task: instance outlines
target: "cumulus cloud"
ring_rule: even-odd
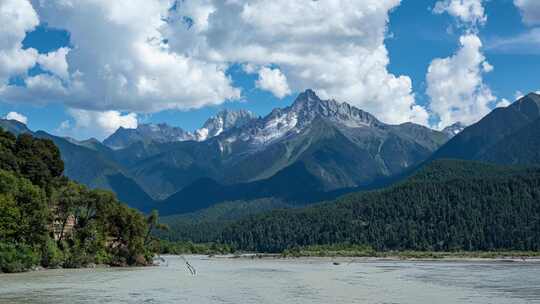
[[[486,23],[487,19],[484,8],[482,4],[482,0],[446,0],[442,1],[438,1],[435,5],[433,12],[437,14],[441,14],[446,13],[454,17],[458,20],[463,24],[467,26],[471,26],[482,25]]]
[[[280,99],[292,93],[288,85],[286,76],[277,68],[274,69],[266,67],[263,67],[259,72],[259,78],[256,83],[256,86],[261,89],[271,92],[275,96]]]
[[[55,51],[47,54],[41,55],[38,57],[37,61],[43,69],[52,73],[58,76],[64,80],[68,80],[69,76],[68,68],[68,64],[66,58],[67,54],[69,53],[70,49],[65,47],[63,47]]]
[[[48,1],[32,0],[33,8],[29,7],[30,12],[36,10],[42,22],[46,22],[49,26],[69,31],[73,49],[62,48],[53,53],[38,56],[36,60],[42,67],[60,78],[63,89],[53,86],[51,91],[36,95],[26,80],[26,87],[9,87],[0,92],[2,99],[20,102],[29,101],[25,97],[32,96],[31,102],[47,103],[59,101],[70,107],[98,111],[114,110],[144,112],[155,112],[167,109],[190,109],[219,104],[227,100],[240,98],[240,90],[232,86],[232,80],[225,74],[229,64],[198,59],[183,53],[171,51],[162,32],[167,27],[183,26],[182,20],[168,20],[173,1],[167,0],[133,0],[127,1],[83,0],[74,2],[70,0],[52,0]]]
[[[28,120],[28,118],[22,114],[21,114],[17,112],[9,112],[5,117],[5,119],[10,120],[14,120],[20,122],[24,124],[27,124]]]
[[[95,137],[99,139],[103,139],[115,132],[118,128],[122,127],[128,129],[137,128],[138,124],[137,113],[132,113],[122,114],[121,112],[112,110],[108,111],[94,111],[75,109],[69,109],[68,114],[73,118],[73,124],[69,121],[65,121],[61,123],[57,131],[66,135],[78,135],[78,137]]]
[[[531,25],[536,25],[540,24],[540,1],[536,0],[514,0],[514,5],[520,9],[524,23]]]
[[[39,23],[39,19],[31,4],[26,0],[2,0],[0,3],[0,89],[5,86],[11,77],[27,73],[28,69],[35,65],[39,53],[34,49],[22,49],[22,43],[27,31],[33,30]]]
[[[483,75],[493,70],[493,68],[487,61],[481,51],[482,43],[478,36],[472,34],[460,36],[460,48],[456,54],[447,58],[441,58],[433,60],[428,68],[427,79],[427,94],[431,99],[430,107],[431,111],[437,115],[440,120],[437,127],[440,129],[457,122],[461,122],[470,125],[485,115],[490,112],[490,107],[496,100],[490,89],[483,81]]]
[[[280,96],[311,87],[323,97],[346,101],[374,114],[385,122],[398,123],[409,121],[427,124],[428,112],[415,102],[411,79],[407,76],[394,75],[388,72],[389,56],[384,41],[386,37],[389,12],[400,4],[400,0],[338,0],[334,1],[244,0],[227,1],[217,0],[123,0],[119,1],[99,0],[32,0],[33,9],[26,0],[5,0],[9,2],[24,2],[35,18],[18,37],[22,38],[40,19],[50,26],[69,31],[73,49],[61,49],[46,55],[35,54],[33,60],[54,75],[25,77],[25,87],[8,86],[0,91],[0,97],[6,100],[37,103],[62,102],[68,107],[90,111],[155,112],[167,109],[193,109],[241,98],[241,92],[227,75],[227,70],[233,64],[243,64],[260,72],[257,86]],[[278,65],[279,69],[267,68]]]
[[[323,97],[346,101],[373,113],[386,122],[399,123],[411,120],[427,124],[427,111],[415,103],[411,79],[406,76],[397,76],[388,72],[389,57],[384,42],[386,37],[389,12],[400,4],[399,0],[296,1],[281,0],[271,1],[255,0],[221,1],[206,0],[199,2],[203,10],[197,10],[197,15],[190,15],[192,8],[184,10],[180,4],[178,13],[202,24],[195,30],[178,27],[169,30],[174,31],[169,42],[172,49],[211,61],[247,63],[248,71],[255,66],[279,66],[279,70],[286,78],[291,92],[312,88]],[[186,46],[186,36],[193,42]]]

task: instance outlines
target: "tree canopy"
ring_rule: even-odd
[[[0,271],[5,272],[22,271],[39,264],[45,267],[80,267],[95,263],[104,263],[112,265],[145,265],[152,260],[151,240],[148,242],[148,231],[153,228],[142,214],[119,202],[111,191],[91,190],[82,185],[69,180],[63,176],[64,165],[58,148],[49,140],[35,138],[28,134],[24,134],[17,137],[0,129]],[[157,223],[157,215],[153,215],[151,223]]]

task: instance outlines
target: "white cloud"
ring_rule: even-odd
[[[6,85],[11,76],[26,74],[27,70],[35,65],[38,54],[35,49],[22,49],[22,42],[24,39],[27,31],[33,30],[39,23],[38,17],[31,5],[27,0],[2,0],[0,3],[0,89]]]
[[[512,104],[508,99],[504,98],[502,98],[496,105],[495,107],[497,108],[502,107],[507,107]]]
[[[531,25],[535,25],[540,24],[540,1],[536,0],[514,0],[514,5],[520,9],[524,23]]]
[[[28,120],[28,118],[22,114],[15,112],[9,112],[5,117],[5,119],[10,120],[15,120],[24,124],[27,124]]]
[[[280,99],[292,93],[288,85],[286,76],[277,68],[274,69],[266,67],[264,67],[259,70],[259,78],[256,83],[256,86],[261,89],[271,92],[275,96]]]
[[[482,0],[446,0],[442,1],[438,1],[435,5],[433,12],[437,14],[442,14],[446,12],[450,15],[456,18],[462,23],[468,26],[484,25],[487,21],[487,17],[485,13],[484,8],[482,4]]]
[[[57,129],[55,130],[59,133],[64,133],[69,132],[71,128],[71,124],[69,120],[66,120],[62,122],[61,123]]]
[[[190,16],[191,8],[184,11],[180,4],[178,15],[185,14],[204,25],[197,31],[179,27],[169,28],[171,49],[210,61],[243,63],[246,70],[253,72],[253,67],[277,65],[287,81],[290,90],[296,92],[309,88],[316,90],[323,98],[330,97],[349,102],[376,115],[386,122],[397,123],[413,120],[427,124],[427,112],[415,103],[411,79],[406,76],[396,76],[388,72],[389,57],[384,42],[386,35],[389,12],[400,4],[400,0],[299,1],[279,0],[271,1],[255,0],[251,1],[243,0],[229,1],[207,0],[198,2],[206,10],[199,10],[196,16]],[[195,2],[186,0],[182,4]],[[186,40],[193,42],[186,45]]]
[[[497,37],[489,41],[486,48],[493,52],[513,54],[531,54],[536,55],[540,54],[540,28],[533,28],[514,36],[506,37]]]
[[[40,55],[38,61],[44,68],[62,79],[63,94],[58,94],[58,89],[35,96],[31,89],[9,87],[0,95],[3,99],[16,102],[25,102],[28,95],[33,95],[32,102],[46,103],[51,102],[63,102],[67,107],[98,111],[114,110],[144,112],[155,112],[167,109],[189,109],[222,103],[227,100],[240,98],[240,90],[233,87],[231,79],[224,74],[229,64],[198,59],[183,53],[170,51],[162,31],[167,27],[182,26],[181,20],[168,24],[169,10],[174,2],[169,0],[125,0],[119,1],[97,0],[52,0],[48,1],[32,0],[33,7],[37,12],[42,22],[46,22],[49,26],[69,31],[71,43],[75,47],[70,50],[63,48],[47,55]],[[75,74],[69,76],[69,71]],[[76,80],[70,79],[75,76]]]
[[[123,114],[118,111],[92,111],[76,109],[69,109],[68,114],[73,118],[73,123],[69,121],[63,121],[60,125],[57,131],[65,135],[75,136],[79,138],[94,137],[99,139],[103,139],[115,132],[118,128],[122,127],[128,129],[137,128],[138,124],[137,113],[131,113]]]
[[[257,72],[257,67],[255,65],[248,63],[242,65],[242,69],[245,73],[249,74],[253,74]]]
[[[0,92],[0,97],[6,100],[37,103],[62,102],[68,107],[92,111],[155,112],[167,109],[189,109],[219,104],[229,99],[240,99],[240,90],[234,87],[225,71],[233,64],[244,64],[248,67],[278,66],[282,76],[272,79],[286,82],[273,82],[272,91],[280,95],[309,88],[315,89],[321,96],[351,103],[378,116],[383,121],[393,123],[413,121],[427,125],[428,112],[415,103],[411,78],[404,76],[394,75],[388,72],[389,56],[384,41],[386,37],[389,12],[400,4],[400,0],[269,1],[263,0],[196,0],[177,1],[173,10],[173,0],[47,0],[31,0],[42,22],[52,27],[69,30],[73,49],[68,49],[34,59],[58,77],[26,78],[26,87],[8,87]],[[261,87],[269,84],[263,75],[258,82]]]
[[[489,72],[494,69],[486,60],[481,51],[482,43],[476,35],[470,34],[460,37],[460,41],[461,47],[456,54],[449,58],[437,59],[433,60],[428,68],[427,79],[427,95],[431,98],[430,108],[433,113],[437,115],[440,120],[437,128],[443,128],[456,122],[460,122],[470,125],[485,115],[490,112],[490,107],[496,100],[490,89],[483,81],[483,74]]]
[[[69,53],[70,49],[65,47],[63,47],[55,51],[45,54],[38,57],[37,61],[43,69],[52,73],[58,76],[64,80],[68,80],[69,76],[68,68],[68,64],[66,58],[67,54]]]

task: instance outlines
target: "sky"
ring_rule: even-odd
[[[347,102],[373,114],[386,123],[397,124],[410,121],[438,129],[459,122],[471,125],[497,106],[506,106],[526,93],[540,91],[540,1],[534,0],[273,0],[0,0],[0,116],[25,122],[32,129],[82,139],[93,137],[103,139],[120,127],[133,128],[142,123],[167,123],[190,131],[200,127],[208,117],[223,109],[247,109],[263,117],[273,109],[291,104],[298,93],[310,87],[321,97]]]

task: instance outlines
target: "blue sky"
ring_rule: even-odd
[[[205,77],[184,85],[185,77],[174,70],[162,75],[144,66],[139,78],[150,82],[155,90],[164,88],[158,97],[149,97],[117,94],[106,103],[102,95],[111,90],[107,83],[83,79],[96,85],[83,94],[73,89],[78,70],[83,75],[102,75],[103,70],[93,71],[92,66],[97,58],[104,61],[95,62],[107,67],[110,53],[116,50],[125,50],[114,44],[114,38],[106,39],[107,33],[99,33],[99,27],[91,34],[92,22],[102,22],[85,10],[71,12],[70,17],[88,16],[89,24],[75,23],[60,14],[58,5],[40,8],[37,1],[8,0],[14,9],[35,11],[35,16],[28,16],[29,24],[23,37],[14,33],[13,37],[23,38],[21,50],[34,50],[43,56],[63,48],[70,49],[65,59],[68,65],[69,79],[57,76],[59,69],[47,67],[40,55],[35,55],[36,63],[24,72],[8,73],[7,85],[19,89],[16,93],[0,93],[0,116],[14,111],[25,116],[31,129],[81,138],[93,136],[103,139],[117,124],[96,129],[101,114],[88,114],[117,110],[118,125],[133,125],[127,114],[133,112],[138,123],[159,123],[164,122],[190,130],[200,127],[207,118],[222,109],[247,109],[264,116],[274,108],[288,106],[300,90],[313,86],[324,97],[331,97],[352,103],[371,112],[392,124],[410,120],[441,128],[441,120],[448,124],[461,115],[471,122],[485,114],[481,107],[469,110],[487,96],[492,96],[486,104],[490,109],[505,99],[513,101],[517,94],[540,90],[540,53],[539,42],[529,42],[523,37],[533,32],[537,25],[534,21],[525,22],[523,15],[529,7],[523,5],[521,12],[513,0],[471,1],[480,3],[488,22],[475,24],[462,15],[452,13],[450,7],[453,1],[463,4],[464,0],[446,0],[448,10],[434,14],[437,1],[429,0],[391,0],[367,21],[373,24],[355,26],[375,32],[382,30],[382,46],[387,49],[388,66],[383,63],[371,70],[363,66],[365,61],[376,60],[370,54],[353,61],[336,62],[337,67],[325,64],[330,55],[340,51],[313,52],[313,65],[300,59],[278,61],[284,55],[265,50],[269,60],[251,55],[237,55],[240,51],[220,40],[219,36],[244,31],[249,38],[242,40],[236,35],[229,39],[239,39],[239,49],[260,43],[263,47],[289,49],[292,39],[303,39],[304,31],[289,35],[278,32],[267,33],[264,23],[247,23],[244,28],[226,28],[228,15],[220,13],[229,9],[213,2],[216,17],[210,21],[220,20],[225,29],[212,28],[212,23],[198,33],[197,25],[183,28],[178,24],[158,33],[168,53],[180,54],[197,61],[203,71],[219,69],[222,73],[208,76],[208,84],[199,90],[197,86],[206,81]],[[466,35],[477,36],[483,45],[479,50],[471,49],[474,54],[482,57],[466,69],[476,69],[472,74],[474,92],[463,91],[470,100],[468,105],[459,105],[460,100],[449,101],[453,96],[443,96],[445,91],[427,80],[427,72],[434,59],[452,58],[461,51],[460,38]],[[402,79],[394,86],[402,93],[384,92],[373,94],[353,90],[355,83],[341,87],[338,82],[347,82],[348,74],[337,75],[350,68],[359,82],[368,81],[362,73],[380,75],[382,83],[390,82],[402,75],[409,78],[412,84],[408,92],[407,82]],[[42,74],[57,79],[60,86],[69,87],[70,93],[62,95],[46,90],[25,90],[31,77]],[[347,47],[347,41],[338,35],[317,34],[312,48],[329,49],[338,42]],[[198,13],[202,9],[194,4],[181,4],[175,14],[167,17],[171,20],[177,15],[188,16],[196,25]],[[355,51],[377,46],[377,33],[373,37],[355,36],[349,39],[357,44]],[[335,83],[327,83],[319,79],[311,81],[305,74],[328,70],[329,77],[339,76]],[[408,110],[416,106],[422,109],[421,114],[401,114],[403,105]],[[118,31],[141,30],[142,18],[139,25],[118,26]],[[182,87],[181,91],[169,94],[168,79]],[[218,63],[210,54],[199,55],[211,48],[224,59]],[[261,71],[265,66],[275,77],[263,81]],[[464,109],[446,117],[443,109],[460,107]],[[203,35],[208,46],[198,43],[187,46],[187,41],[199,39]],[[146,11],[159,10],[159,0],[151,0],[157,3],[155,7],[142,8]],[[385,101],[388,109],[397,108],[394,114],[385,115]],[[8,19],[0,20],[0,27],[9,26]],[[403,100],[399,105],[390,103],[392,99]],[[484,61],[494,68],[483,70]],[[198,89],[191,95],[187,94],[192,86]],[[361,88],[373,91],[373,84]],[[442,64],[460,64],[459,60]],[[153,78],[143,73],[157,73]],[[352,17],[342,24],[356,21]],[[282,75],[289,83],[280,82]],[[102,43],[110,48],[99,49]],[[194,51],[195,45],[204,49]],[[328,29],[332,30],[335,24],[329,24]],[[281,7],[273,6],[265,9],[277,9]],[[276,26],[271,19],[268,26]],[[444,76],[442,72],[431,78]],[[136,12],[137,7],[128,7]],[[213,91],[213,87],[224,88]],[[2,76],[0,63],[0,82]]]

